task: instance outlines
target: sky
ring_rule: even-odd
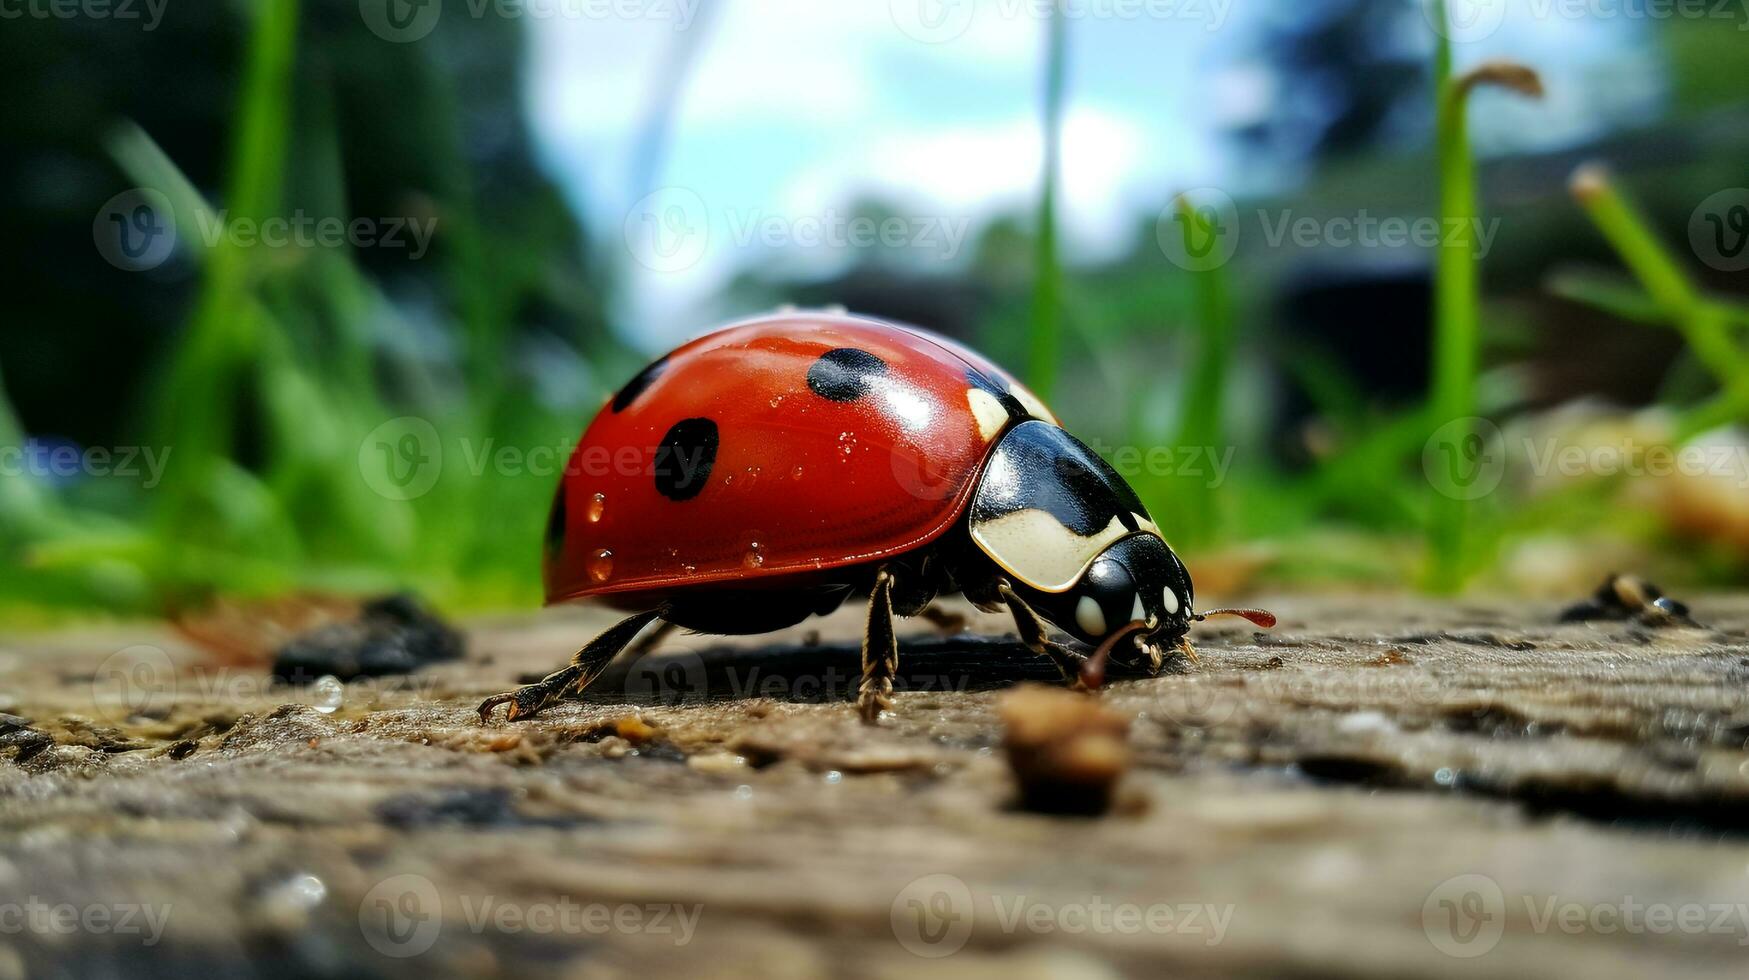
[[[682,32],[705,28],[700,0],[552,0],[569,15],[528,16],[531,53],[526,99],[542,162],[566,190],[592,235],[624,266],[628,288],[616,317],[629,337],[651,352],[712,326],[713,296],[738,269],[761,261],[824,274],[848,261],[854,236],[912,250],[920,262],[961,262],[978,226],[1003,213],[1029,213],[1042,166],[1039,110],[1045,29],[1039,0],[724,0],[698,39],[703,47],[683,85],[665,159],[652,187],[637,186],[631,173],[640,125]],[[1222,139],[1222,129],[1267,105],[1280,81],[1245,61],[1244,53],[1280,4],[1245,0],[1070,0],[1068,89],[1060,212],[1064,253],[1082,262],[1109,256],[1130,241],[1138,218],[1155,214],[1178,191],[1208,185],[1238,193],[1258,189]],[[1486,152],[1559,147],[1655,111],[1657,63],[1644,41],[1646,25],[1622,17],[1589,19],[1552,15],[1534,0],[1453,0],[1482,5],[1455,49],[1460,65],[1495,57],[1522,58],[1543,70],[1550,94],[1541,106],[1505,99],[1475,141]],[[851,204],[871,196],[896,204],[903,223],[883,229],[851,224]]]

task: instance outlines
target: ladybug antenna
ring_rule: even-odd
[[[1278,623],[1275,615],[1267,610],[1248,608],[1223,608],[1206,611],[1191,618],[1193,622],[1201,622],[1208,618],[1220,616],[1232,616],[1245,619],[1262,628],[1272,628]]]
[[[1147,625],[1144,621],[1136,620],[1120,628],[1107,637],[1083,663],[1080,668],[1078,681],[1081,687],[1091,690],[1101,687],[1105,677],[1107,663],[1113,649],[1124,639],[1147,629]]]

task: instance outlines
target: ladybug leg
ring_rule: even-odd
[[[666,620],[660,620],[650,632],[641,637],[633,644],[626,648],[626,655],[629,660],[636,660],[651,653],[675,631],[679,628],[676,624]]]
[[[871,591],[863,651],[863,674],[858,693],[857,712],[866,724],[875,724],[881,711],[890,708],[894,677],[898,664],[898,646],[894,630],[892,602],[893,576],[883,567],[877,574]]]
[[[1013,617],[1021,642],[1037,654],[1049,657],[1057,667],[1066,683],[1074,684],[1079,681],[1081,664],[1084,659],[1062,646],[1048,639],[1048,630],[1044,620],[1003,580],[997,584],[998,592]]]
[[[630,643],[645,626],[662,615],[664,610],[658,609],[631,616],[605,631],[576,653],[569,664],[532,685],[486,699],[478,709],[482,724],[488,723],[494,708],[501,704],[508,704],[507,721],[533,715],[568,694],[581,693],[602,671],[613,658]]]

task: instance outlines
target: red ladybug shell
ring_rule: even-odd
[[[602,408],[572,454],[549,521],[544,573],[549,603],[589,596],[663,592],[722,583],[776,585],[781,578],[874,561],[927,545],[951,528],[965,508],[989,447],[1007,426],[1030,416],[1055,421],[1037,399],[991,363],[954,343],[919,330],[870,319],[832,314],[785,314],[745,321],[693,341],[651,364]]]

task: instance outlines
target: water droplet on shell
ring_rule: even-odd
[[[598,584],[606,582],[612,576],[613,566],[613,553],[607,549],[599,549],[586,561],[586,570],[591,580]]]

